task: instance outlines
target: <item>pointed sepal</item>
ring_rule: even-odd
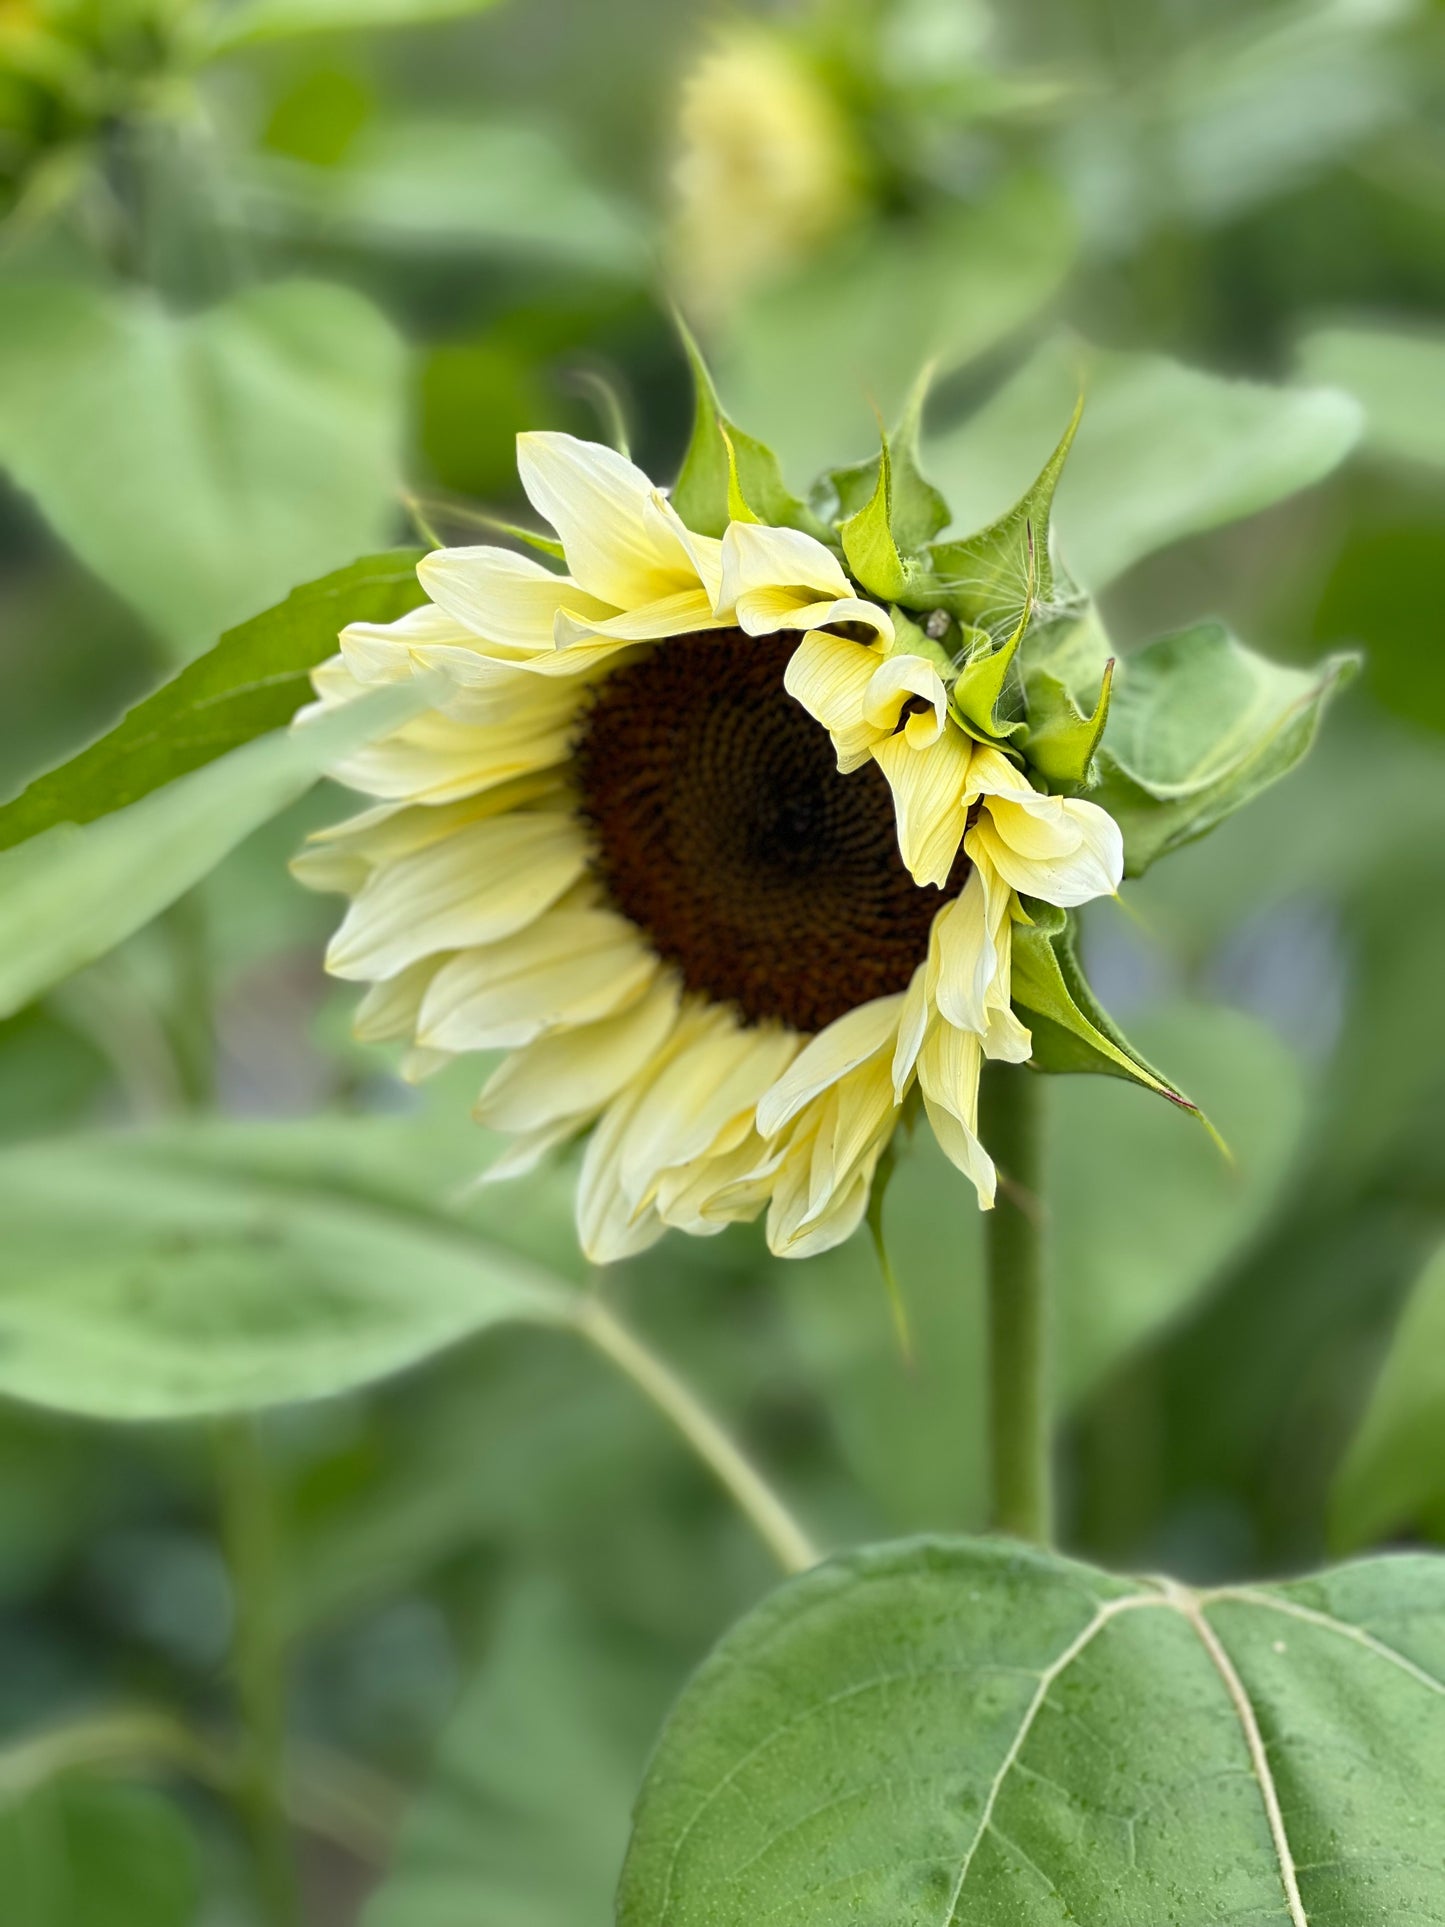
[[[1030,921],[1015,924],[1012,937],[1012,1000],[1033,1034],[1032,1062],[1042,1071],[1058,1073],[1103,1073],[1138,1083],[1202,1119],[1199,1107],[1150,1064],[1131,1045],[1094,996],[1077,957],[1073,921],[1067,911],[1027,898],[1022,905]]]
[[[952,514],[944,496],[922,474],[919,463],[919,445],[923,410],[933,373],[930,365],[915,384],[896,427],[885,439],[886,453],[830,472],[821,486],[825,495],[831,487],[839,520],[855,517],[875,493],[885,458],[890,468],[888,491],[891,536],[898,550],[904,556],[917,555],[947,526]]]
[[[894,535],[892,525],[892,464],[887,436],[883,436],[874,487],[866,502],[838,526],[847,566],[856,581],[870,594],[889,602],[900,600],[908,590],[909,572]]]
[[[1050,524],[1053,499],[1082,415],[1082,397],[1061,439],[1034,483],[1008,512],[972,536],[934,546],[929,552],[932,570],[940,585],[942,601],[964,622],[996,632],[1013,630],[1031,597],[1047,614],[1059,613],[1078,599],[1077,592],[1051,554]]]
[[[1051,786],[1087,788],[1095,781],[1094,759],[1107,723],[1116,661],[1112,656],[1105,661],[1097,699],[1090,714],[1082,711],[1065,681],[1041,667],[1025,674],[1024,683],[1028,727],[1022,745],[1029,763]]]
[[[721,536],[733,516],[731,512],[735,499],[745,501],[753,520],[801,529],[820,540],[835,541],[831,530],[786,486],[776,454],[763,442],[745,432],[724,413],[714,383],[697,342],[679,316],[676,322],[695,385],[692,435],[670,500],[687,527],[702,535]]]

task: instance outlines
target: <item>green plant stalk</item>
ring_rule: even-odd
[[[270,1482],[254,1420],[238,1418],[221,1422],[216,1429],[216,1454],[222,1505],[222,1526],[234,1597],[232,1668],[243,1734],[240,1762],[234,1783],[236,1803],[251,1839],[259,1895],[268,1927],[301,1927],[302,1915],[292,1837],[285,1809],[286,1765],[286,1708],[285,1653],[277,1615],[277,1540]]]
[[[1043,1077],[1022,1066],[995,1064],[986,1067],[980,1098],[980,1134],[999,1167],[1000,1179],[996,1208],[985,1219],[991,1523],[995,1530],[1041,1545],[1051,1544],[1053,1529],[1052,1421],[1050,1390],[1050,1310],[1047,1285],[1042,1195]]]
[[[819,1562],[820,1553],[748,1457],[693,1392],[660,1357],[650,1350],[595,1296],[582,1301],[574,1319],[578,1331],[627,1376],[673,1425],[715,1475],[787,1574],[805,1571]]]

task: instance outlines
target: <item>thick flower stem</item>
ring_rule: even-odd
[[[985,1218],[988,1314],[988,1371],[991,1520],[994,1529],[1041,1545],[1050,1543],[1053,1529],[1052,1430],[1049,1347],[1050,1325],[1041,1194],[1043,1078],[1024,1067],[998,1064],[987,1067],[981,1088],[980,1133],[999,1167],[1000,1183],[996,1208]]]
[[[716,1476],[786,1573],[801,1572],[816,1564],[821,1556],[804,1531],[737,1444],[682,1380],[595,1296],[584,1300],[576,1316],[577,1329],[622,1371],[671,1422]]]
[[[290,1825],[285,1810],[286,1756],[285,1655],[277,1621],[277,1553],[274,1510],[269,1478],[253,1420],[238,1417],[215,1428],[224,1535],[234,1597],[233,1673],[243,1732],[242,1756],[233,1791],[251,1839],[259,1895],[268,1927],[300,1927],[302,1912]]]

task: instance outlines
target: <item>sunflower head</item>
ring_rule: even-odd
[[[765,1213],[771,1248],[790,1257],[826,1249],[857,1227],[894,1131],[917,1108],[988,1208],[996,1172],[978,1133],[978,1079],[987,1059],[1126,1076],[1189,1103],[1134,1053],[1088,991],[1072,947],[1072,913],[1164,848],[1200,832],[1301,754],[1334,674],[1242,716],[1201,698],[1200,672],[1221,692],[1248,654],[1230,640],[1166,638],[1117,677],[1103,627],[1052,551],[1051,508],[1078,416],[1023,499],[981,531],[950,537],[948,509],[919,466],[920,389],[872,461],[830,471],[803,500],[790,493],[772,452],[726,418],[692,344],[697,403],[693,440],[670,494],[613,449],[552,433],[519,438],[521,484],[555,537],[535,537],[544,559],[497,547],[437,549],[419,564],[423,603],[392,625],[353,625],[314,680],[321,706],[349,702],[373,685],[426,676],[428,707],[335,771],[373,806],[316,838],[297,863],[303,879],[352,899],[327,955],[334,974],[367,984],[356,1023],[362,1037],[406,1040],[415,1077],[464,1052],[503,1052],[481,1089],[476,1116],[512,1140],[488,1176],[507,1177],[584,1134],[577,1211],[583,1247],[601,1263],[641,1250],[671,1226],[704,1235]]]

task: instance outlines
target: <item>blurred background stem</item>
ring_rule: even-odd
[[[987,1288],[987,1378],[989,1402],[990,1521],[994,1529],[1039,1544],[1051,1543],[1053,1528],[1052,1423],[1049,1380],[1049,1315],[1042,1200],[1043,1079],[1020,1066],[987,1065],[981,1087],[980,1132],[1001,1173],[996,1206],[985,1220]]]
[[[236,1777],[236,1800],[252,1842],[258,1891],[267,1927],[300,1927],[302,1916],[292,1838],[283,1800],[286,1781],[286,1694],[284,1646],[277,1612],[279,1567],[273,1496],[257,1427],[250,1419],[224,1420],[216,1429],[216,1459],[222,1511],[222,1527],[234,1598],[232,1670],[243,1732],[240,1768]]]

